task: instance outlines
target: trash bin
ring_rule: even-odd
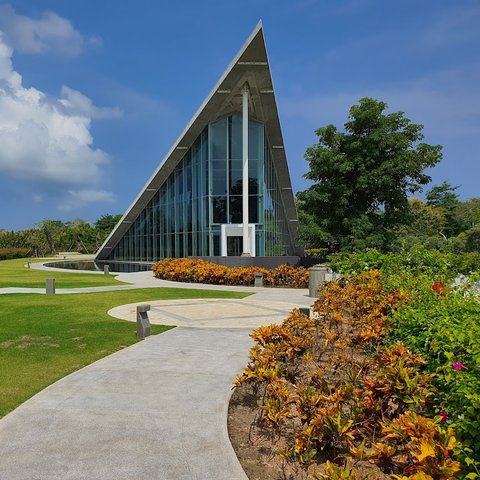
[[[255,275],[254,282],[254,286],[257,287],[263,287],[263,273],[259,272],[256,272]]]
[[[328,272],[328,267],[321,265],[316,265],[316,266],[309,268],[309,297],[317,297],[319,288],[326,280],[326,276]]]

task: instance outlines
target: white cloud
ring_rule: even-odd
[[[64,85],[61,90],[61,98],[59,101],[65,108],[66,114],[75,115],[100,119],[111,118],[117,118],[122,116],[122,111],[117,107],[96,107],[91,100],[80,92],[72,89]]]
[[[83,207],[89,204],[100,202],[106,202],[110,203],[114,202],[114,197],[112,193],[104,190],[84,189],[80,189],[78,190],[69,190],[67,196],[59,207],[59,210],[64,211],[69,211]]]
[[[11,6],[7,4],[0,6],[0,28],[5,34],[8,44],[19,52],[33,54],[42,54],[51,52],[73,57],[78,55],[88,46],[96,46],[101,45],[101,40],[98,36],[90,35],[83,35],[73,27],[70,21],[53,12],[49,11],[42,13],[40,17],[36,19],[17,14]]]
[[[14,178],[48,186],[57,192],[66,189],[70,189],[67,200],[69,209],[75,204],[84,204],[88,201],[110,201],[112,194],[85,189],[86,187],[94,188],[102,182],[103,166],[109,162],[108,154],[93,146],[93,141],[90,131],[91,118],[118,116],[120,112],[116,109],[97,108],[85,95],[63,86],[61,99],[52,98],[35,88],[25,88],[22,84],[22,77],[13,69],[11,60],[12,50],[5,42],[0,31],[0,173]]]

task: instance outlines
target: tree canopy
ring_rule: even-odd
[[[92,253],[96,251],[105,240],[123,215],[113,215],[107,214],[98,219],[93,225],[86,221],[79,219],[71,221],[65,222],[58,220],[44,219],[32,228],[21,231],[10,231],[0,230],[0,248],[25,248],[30,249],[32,256],[39,256],[51,254],[60,251],[76,251],[84,253]]]
[[[435,166],[442,159],[441,146],[423,143],[422,125],[412,123],[402,112],[385,113],[388,104],[371,98],[362,98],[357,105],[352,106],[342,132],[332,124],[317,130],[318,142],[306,150],[305,159],[309,162],[310,170],[304,177],[313,182],[311,187],[298,195],[301,213],[314,221],[329,239],[327,243],[332,251],[336,248],[351,249],[370,247],[384,248],[392,238],[394,227],[406,222],[410,214],[408,195],[419,191],[432,180],[425,172],[426,168]]]

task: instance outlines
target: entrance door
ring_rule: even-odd
[[[227,255],[230,256],[241,256],[241,255],[243,251],[243,237],[241,236],[228,236],[227,239]]]

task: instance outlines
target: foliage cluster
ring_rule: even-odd
[[[121,217],[121,215],[104,215],[96,221],[93,225],[88,222],[79,219],[68,222],[63,222],[59,220],[55,220],[45,219],[33,228],[17,231],[0,230],[0,248],[25,248],[29,250],[34,257],[39,257],[54,254],[60,251],[77,251],[83,253],[92,253],[99,248]]]
[[[313,183],[307,190],[298,194],[297,205],[300,220],[299,240],[305,248],[325,248],[331,253],[342,251],[361,251],[367,248],[376,248],[382,251],[398,251],[403,244],[410,246],[420,244],[447,252],[480,252],[480,197],[461,201],[455,190],[459,188],[446,182],[433,187],[427,192],[425,201],[410,197],[420,192],[431,180],[424,169],[436,165],[442,157],[440,145],[423,144],[423,126],[413,123],[401,112],[386,113],[387,104],[371,98],[363,98],[350,109],[343,131],[339,131],[333,124],[316,130],[318,142],[306,150],[305,156],[310,168],[305,177]]]
[[[401,271],[415,275],[425,275],[431,278],[439,276],[445,279],[453,279],[459,275],[468,275],[480,271],[480,252],[473,252],[461,254],[447,253],[428,248],[422,245],[416,245],[410,248],[405,248],[396,253],[382,253],[375,249],[368,249],[364,251],[352,253],[342,252],[329,256],[328,264],[334,271],[352,275],[373,269],[381,270],[386,275],[398,275]]]
[[[480,252],[480,198],[473,198],[462,202],[454,191],[459,187],[454,187],[444,181],[440,186],[434,186],[426,195],[426,202],[414,198],[409,200],[409,209],[410,213],[408,221],[395,229],[396,240],[389,246],[393,250],[397,250],[401,244],[411,246],[420,244],[447,252],[459,253],[466,252]]]
[[[333,124],[316,130],[318,142],[306,150],[305,157],[309,164],[309,171],[304,177],[314,183],[306,190],[298,194],[301,225],[300,238],[311,247],[328,247],[330,251],[350,249],[362,249],[371,246],[382,247],[389,244],[394,237],[394,228],[408,220],[408,195],[420,191],[431,179],[423,170],[437,164],[441,158],[441,146],[423,143],[422,125],[412,123],[402,112],[385,113],[388,104],[371,98],[363,98],[350,109],[343,131],[339,131]]]
[[[185,282],[214,284],[219,285],[253,285],[256,273],[262,273],[264,285],[271,286],[297,288],[307,288],[309,279],[308,269],[281,265],[274,269],[269,269],[258,267],[228,267],[211,263],[201,259],[180,258],[178,259],[164,259],[153,265],[152,269],[156,278],[167,280]]]
[[[25,248],[0,248],[0,260],[6,260],[18,258],[25,258],[30,254],[30,250]]]
[[[427,361],[426,371],[436,375],[433,382],[437,390],[436,396],[441,407],[445,421],[455,428],[456,433],[463,446],[460,458],[466,465],[465,471],[471,470],[470,478],[479,478],[480,462],[480,303],[478,295],[469,283],[463,286],[450,287],[441,280],[437,280],[432,284],[421,278],[410,279],[408,289],[415,292],[413,300],[392,314],[392,328],[388,341],[400,338],[415,352],[422,355]],[[399,281],[391,278],[390,282]]]
[[[470,478],[476,478],[480,464],[480,306],[478,284],[474,284],[480,270],[480,253],[470,253],[461,255],[447,254],[419,246],[396,254],[383,254],[373,250],[353,254],[339,254],[332,257],[331,266],[338,271],[349,274],[372,268],[380,269],[383,273],[383,282],[396,289],[400,285],[410,293],[412,300],[391,315],[392,326],[387,341],[393,342],[400,338],[410,348],[426,360],[425,370],[435,375],[433,382],[437,390],[436,396],[446,419],[453,425],[464,447],[460,457],[465,466],[464,470],[470,474]]]
[[[461,466],[454,456],[458,449],[452,425],[444,425],[443,405],[439,404],[435,386],[443,380],[427,370],[427,360],[411,351],[401,340],[389,342],[392,337],[392,318],[412,303],[412,296],[401,288],[385,285],[379,272],[368,271],[350,279],[328,284],[313,307],[318,318],[310,318],[295,310],[283,324],[263,327],[253,332],[252,336],[256,344],[251,350],[249,364],[235,382],[237,386],[247,384],[260,394],[260,407],[255,424],[271,428],[272,440],[280,445],[279,455],[288,464],[297,466],[312,478],[365,479],[372,474],[377,478],[439,480],[456,478]],[[444,300],[431,289],[429,295],[438,301]],[[376,469],[365,473],[366,466]],[[351,459],[342,467],[345,458]]]

